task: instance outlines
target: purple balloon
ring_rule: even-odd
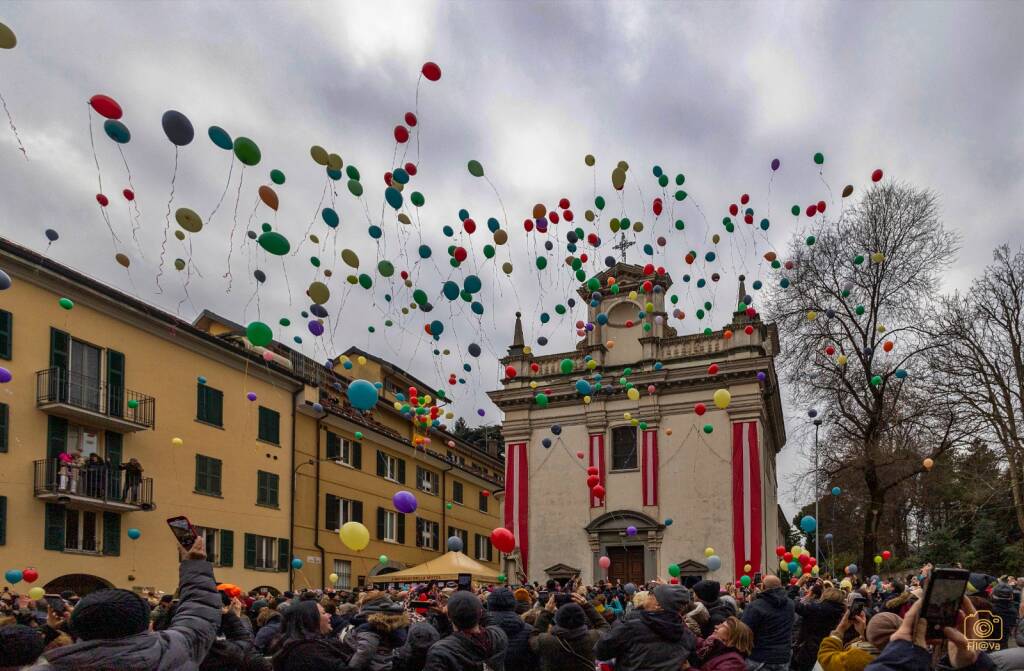
[[[308,329],[313,336],[318,336],[322,335],[324,331],[324,325],[317,320],[310,320],[308,323]]]
[[[405,490],[401,490],[394,494],[392,501],[395,508],[400,512],[406,514],[414,512],[418,506],[417,500],[414,494]]]
[[[776,172],[779,168],[781,164],[779,159],[777,158],[776,158],[772,160],[771,165],[771,169]]]
[[[12,374],[7,368],[0,367],[0,383],[6,384],[12,380]]]
[[[759,371],[757,374],[757,379],[763,383],[766,379],[766,375],[763,371]]]
[[[485,416],[485,410],[481,408],[477,410],[477,414],[482,417]]]
[[[257,399],[257,394],[254,392],[248,392],[246,396],[249,401],[256,401]]]
[[[631,525],[627,527],[626,532],[627,536],[633,536],[637,535],[637,531],[636,527]]]

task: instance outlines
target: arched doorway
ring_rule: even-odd
[[[594,581],[606,576],[611,580],[620,579],[623,583],[632,582],[638,585],[658,575],[658,560],[665,526],[644,513],[630,510],[618,510],[601,514],[585,527],[592,554]],[[600,556],[606,556],[612,561],[607,573],[598,565]],[[626,532],[631,526],[637,531],[632,536]]]
[[[73,592],[79,596],[83,596],[92,592],[102,589],[113,587],[112,583],[100,577],[88,574],[68,574],[59,577],[51,581],[44,585],[45,592],[51,594],[59,594],[65,591],[69,591]]]

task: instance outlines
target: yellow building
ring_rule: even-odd
[[[172,591],[177,584],[177,552],[165,519],[184,514],[204,534],[219,580],[249,587],[286,588],[289,576],[293,409],[305,386],[283,365],[262,360],[260,352],[205,331],[27,249],[0,239],[0,266],[12,279],[12,287],[0,292],[0,365],[10,371],[13,379],[0,387],[0,564],[5,568],[34,568],[48,593],[70,588],[82,592],[108,585]],[[128,471],[119,468],[136,458],[144,470],[137,487],[130,486]]]

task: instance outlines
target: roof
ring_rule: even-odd
[[[419,391],[428,393],[436,398],[440,398],[435,388],[419,379],[407,371],[384,359],[378,356],[368,352],[356,346],[352,346],[342,354],[351,357],[361,355],[373,361],[390,372],[394,372],[403,375],[413,382]],[[441,398],[446,402],[450,402],[449,399]]]
[[[484,583],[493,584],[498,584],[498,572],[470,558],[462,552],[449,551],[445,554],[416,566],[399,571],[370,577],[371,582],[421,582],[443,580],[456,580],[460,574],[471,574],[474,580]]]

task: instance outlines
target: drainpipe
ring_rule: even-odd
[[[314,540],[314,546],[319,550],[321,570],[321,583],[322,587],[326,587],[325,549],[320,543],[319,538],[319,524],[321,493],[320,491],[321,481],[320,471],[322,460],[320,457],[321,451],[321,421],[326,414],[326,410],[323,416],[317,419],[317,450],[316,473],[315,506],[313,522]]]
[[[299,396],[304,390],[304,386],[293,392],[293,398],[291,414],[291,465],[292,471],[289,513],[290,517],[289,522],[289,533],[290,549],[293,554],[295,550],[294,535],[295,515],[297,466],[295,465],[296,457],[296,431],[297,405],[299,401]],[[294,569],[289,559],[288,568],[288,590],[292,589]]]
[[[446,522],[447,502],[445,501],[446,489],[446,474],[454,469],[454,465],[451,465],[442,471],[441,475],[440,494],[442,506],[441,508],[442,516],[441,528],[439,534],[439,536],[447,539],[447,527]],[[445,542],[445,546],[447,550],[447,540]],[[463,548],[464,552],[467,548]]]

